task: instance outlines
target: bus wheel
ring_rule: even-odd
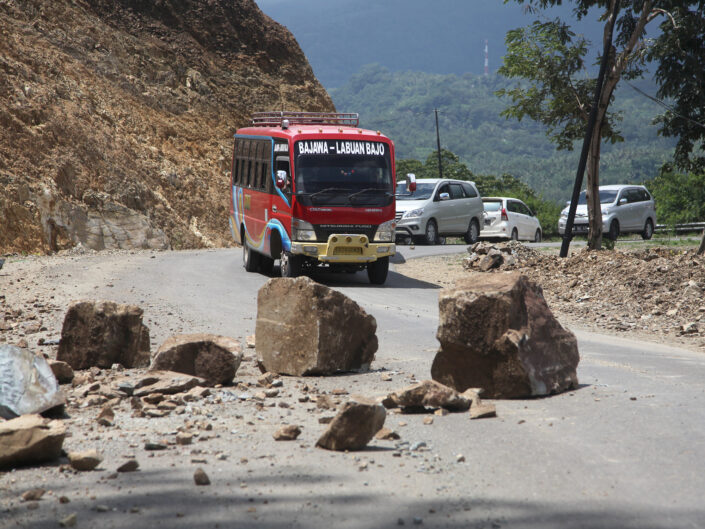
[[[292,278],[300,276],[302,272],[303,258],[299,255],[292,254],[289,252],[283,251],[280,260],[280,266],[281,276]]]
[[[270,275],[272,272],[274,265],[274,259],[270,257],[262,255],[260,258],[260,271],[265,274]]]
[[[376,261],[367,264],[367,271],[370,283],[378,285],[384,284],[388,275],[389,261],[388,257],[378,258]]]
[[[258,268],[260,260],[258,253],[251,249],[245,240],[243,243],[243,263],[244,267],[247,272],[256,272]]]

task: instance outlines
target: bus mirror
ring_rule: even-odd
[[[416,191],[416,179],[415,174],[411,173],[407,174],[407,188],[410,193],[412,193]]]
[[[280,170],[276,172],[276,184],[277,188],[281,189],[285,189],[287,180],[287,175],[286,171]]]

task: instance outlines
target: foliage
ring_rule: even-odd
[[[666,169],[652,181],[647,184],[655,199],[658,222],[670,225],[695,222],[702,222],[705,218],[705,174],[689,173],[685,174],[673,172]]]
[[[672,136],[678,138],[674,159],[676,166],[687,171],[703,172],[705,168],[705,152],[702,147],[705,135],[705,49],[705,6],[702,2],[677,2],[670,10],[671,18],[665,18],[661,25],[662,35],[649,50],[649,59],[659,62],[655,77],[659,84],[658,97],[674,100],[673,111],[669,110],[657,120],[662,124],[661,133],[665,136]]]
[[[536,21],[530,26],[509,31],[506,38],[508,52],[498,73],[508,78],[519,78],[530,82],[519,84],[513,88],[501,89],[495,93],[500,97],[508,97],[513,103],[501,112],[502,116],[519,120],[527,117],[546,126],[546,134],[559,150],[572,150],[574,141],[583,139],[595,88],[595,79],[590,77],[585,69],[584,60],[588,47],[587,40],[574,34],[566,24],[557,19],[546,22]],[[601,128],[602,138],[614,143],[625,139],[613,128],[616,121],[621,119],[620,114],[608,113]]]
[[[561,207],[554,202],[545,199],[539,195],[525,183],[511,175],[507,174],[500,176],[474,174],[455,154],[443,148],[441,154],[443,174],[444,178],[450,178],[473,181],[482,196],[510,196],[524,201],[537,216],[540,222],[545,236],[557,235],[557,225]],[[403,180],[406,174],[411,173],[415,174],[417,178],[438,178],[438,158],[437,151],[430,153],[423,164],[420,160],[408,159],[396,160],[397,180]]]
[[[511,88],[511,81],[496,75],[485,76],[468,74],[462,76],[429,74],[420,72],[392,72],[378,65],[367,65],[343,87],[330,92],[338,110],[360,112],[361,126],[382,131],[395,141],[397,158],[423,160],[437,149],[433,108],[439,108],[440,131],[442,147],[457,154],[458,158],[476,174],[512,174],[547,199],[559,203],[569,200],[578,160],[578,152],[557,151],[545,135],[546,128],[530,119],[508,121],[500,115],[505,106],[494,94],[497,90]],[[625,117],[619,126],[625,142],[603,146],[601,180],[604,184],[617,183],[635,183],[654,178],[663,164],[671,159],[675,141],[658,136],[652,122],[660,107],[626,86],[617,96],[613,109]],[[633,84],[645,91],[654,93],[653,85],[644,81]],[[397,167],[398,176],[417,171],[406,171]],[[437,160],[430,168],[437,177]]]

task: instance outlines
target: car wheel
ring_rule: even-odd
[[[619,235],[620,231],[620,229],[619,224],[617,220],[613,220],[610,225],[609,231],[607,236],[609,240],[616,241]]]
[[[378,258],[375,262],[368,263],[367,268],[368,277],[371,284],[380,285],[385,283],[388,274],[389,262],[389,257]]]
[[[650,240],[652,237],[654,232],[654,228],[652,220],[649,218],[646,222],[644,228],[644,229],[641,235],[644,240]]]
[[[511,240],[516,241],[518,241],[519,237],[518,236],[518,230],[515,228],[514,228],[511,233]]]
[[[299,255],[292,254],[289,252],[284,251],[281,255],[280,262],[280,271],[282,277],[294,278],[300,276],[302,272],[303,258]]]
[[[243,266],[247,272],[256,272],[259,266],[260,257],[258,253],[251,249],[247,243],[246,238],[243,242]]]
[[[537,229],[534,238],[534,242],[536,243],[541,242],[542,238],[542,235],[540,229]]]
[[[464,239],[467,244],[474,244],[478,241],[479,237],[480,228],[476,219],[472,219],[468,227],[467,231],[464,235]]]
[[[435,220],[432,219],[427,222],[425,233],[425,237],[424,237],[426,244],[433,245],[438,243],[438,235],[437,226]]]

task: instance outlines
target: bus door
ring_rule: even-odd
[[[292,192],[292,180],[290,158],[286,155],[277,155],[275,160],[274,174],[275,178],[278,171],[284,171],[287,176],[285,189],[278,189],[275,185],[274,198],[272,208],[273,217],[278,219],[287,230],[290,236],[291,219],[292,207],[291,208]]]

